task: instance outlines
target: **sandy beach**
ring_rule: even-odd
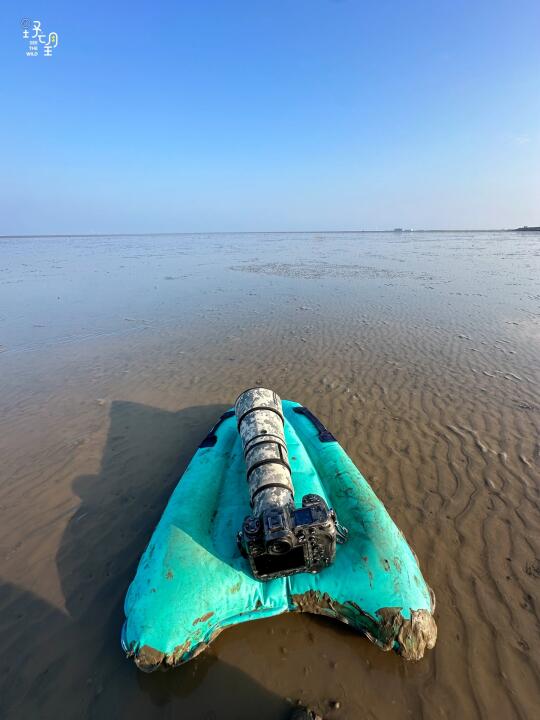
[[[189,720],[285,720],[296,700],[309,704],[330,720],[425,718],[534,718],[540,705],[539,594],[540,572],[540,362],[540,234],[503,232],[426,233],[306,233],[0,238],[0,625],[4,648],[0,662],[0,715],[4,718],[185,718]],[[417,554],[424,575],[437,595],[438,644],[421,662],[409,664],[393,653],[384,653],[344,626],[307,615],[292,615],[241,625],[222,634],[205,654],[177,670],[149,675],[140,674],[119,648],[124,596],[137,564],[171,492],[207,430],[244,388],[260,384],[309,407],[332,431],[375,490]]]

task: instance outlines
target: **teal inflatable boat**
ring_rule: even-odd
[[[362,475],[333,436],[309,410],[295,402],[283,401],[286,443],[296,498],[315,492],[325,500],[348,531],[348,542],[337,546],[334,563],[315,574],[303,572],[262,582],[254,577],[237,544],[237,533],[250,509],[243,450],[233,410],[226,412],[203,440],[172,495],[144,553],[125,600],[125,621],[122,632],[122,647],[143,671],[181,664],[201,653],[221,631],[232,625],[289,612],[310,612],[339,620],[353,627],[384,650],[395,650],[408,660],[417,660],[435,644],[437,631],[434,619],[435,599],[420,570],[416,556]]]

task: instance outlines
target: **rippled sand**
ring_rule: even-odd
[[[327,718],[533,718],[540,703],[540,641],[538,609],[540,577],[539,448],[540,388],[540,235],[531,233],[319,234],[0,239],[0,475],[0,624],[3,650],[0,662],[0,715],[10,717],[182,717],[195,720],[284,718],[297,698],[318,708]],[[245,624],[224,632],[206,654],[175,671],[144,676],[123,655],[119,645],[123,598],[139,558],[177,480],[206,430],[244,387],[260,383],[310,407],[334,433],[373,486],[418,555],[425,576],[437,595],[438,644],[419,664],[408,664],[392,653],[385,654],[342,625],[302,614]]]

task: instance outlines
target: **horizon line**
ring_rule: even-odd
[[[102,237],[124,237],[128,236],[137,237],[185,235],[203,235],[226,234],[242,235],[255,234],[302,234],[315,233],[334,234],[377,233],[381,234],[390,233],[409,233],[414,232],[421,233],[440,232],[444,233],[459,232],[507,232],[525,230],[525,226],[518,228],[456,228],[450,229],[430,228],[426,229],[422,228],[417,229],[399,228],[380,230],[363,229],[359,230],[326,230],[322,229],[308,230],[253,230],[235,231],[231,230],[219,231],[195,231],[151,232],[138,233],[132,232],[122,232],[108,233],[104,232],[94,233],[54,233],[0,234],[0,239],[10,238],[14,239],[25,238],[35,238]]]

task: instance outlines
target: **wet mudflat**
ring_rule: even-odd
[[[326,718],[531,718],[540,704],[539,597],[540,575],[539,451],[540,389],[540,234],[528,233],[309,234],[280,234],[0,239],[0,625],[3,651],[0,660],[0,714],[4,717],[183,717],[195,720],[286,718],[295,700],[311,704]],[[202,437],[243,388],[258,384],[273,387],[281,396],[303,402],[325,422],[363,472],[418,555],[423,573],[437,595],[438,644],[419,664],[407,664],[392,653],[385,654],[342,625],[302,614],[245,624],[224,632],[204,655],[176,670],[144,676],[123,656],[119,643],[124,593],[172,489]]]

